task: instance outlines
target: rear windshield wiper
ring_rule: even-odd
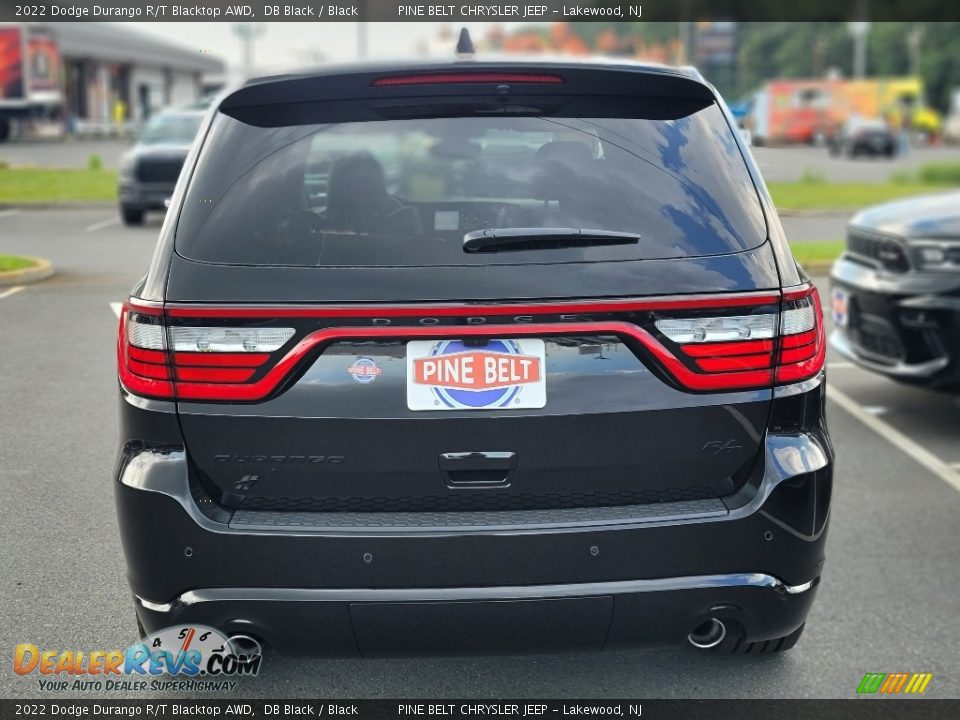
[[[491,228],[465,233],[463,240],[463,251],[469,253],[553,249],[576,247],[637,244],[641,237],[639,234],[595,229],[567,228]]]

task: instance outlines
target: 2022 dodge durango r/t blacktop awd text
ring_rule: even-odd
[[[693,72],[637,65],[479,62],[353,67],[249,82],[212,107],[178,183],[151,267],[123,308],[118,347],[123,432],[114,487],[137,618],[145,631],[190,621],[297,651],[345,654],[502,651],[684,643],[725,651],[771,652],[790,648],[800,635],[821,575],[832,479],[832,450],[824,418],[824,343],[818,294],[793,261],[765,187],[720,98]]]

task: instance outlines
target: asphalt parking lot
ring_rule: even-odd
[[[333,660],[268,656],[258,678],[241,682],[236,697],[662,697],[851,698],[865,672],[934,672],[926,697],[960,697],[960,667],[955,638],[960,612],[960,407],[955,398],[900,386],[831,357],[829,418],[838,458],[826,571],[804,636],[794,651],[774,657],[719,657],[685,648],[544,656],[422,659]],[[13,646],[26,641],[51,649],[123,649],[137,637],[113,508],[111,472],[116,450],[117,426],[114,347],[116,319],[111,303],[121,302],[149,262],[160,223],[155,217],[144,229],[124,229],[111,208],[78,210],[0,210],[0,253],[40,255],[53,261],[59,272],[50,281],[18,289],[0,287],[0,544],[4,551],[0,579],[0,697],[42,696],[35,678],[17,677],[12,669]]]

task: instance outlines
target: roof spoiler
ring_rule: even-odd
[[[370,100],[451,95],[483,97],[511,91],[509,83],[485,82],[418,83],[391,84],[377,81],[400,75],[405,77],[449,75],[461,76],[472,73],[494,77],[499,74],[522,73],[538,73],[562,77],[562,83],[529,84],[516,85],[516,92],[526,95],[596,95],[599,88],[606,97],[656,97],[711,102],[717,98],[708,84],[680,70],[619,65],[528,62],[517,61],[503,62],[476,61],[466,66],[462,64],[399,65],[371,68],[362,66],[325,68],[311,74],[287,75],[259,80],[236,90],[222,99],[218,108],[224,112],[261,106],[353,100]]]

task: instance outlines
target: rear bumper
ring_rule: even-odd
[[[574,510],[459,513],[232,513],[211,502],[192,480],[186,453],[172,444],[151,449],[132,441],[121,450],[115,486],[120,529],[138,614],[147,631],[190,621],[260,637],[268,643],[301,652],[339,655],[609,647],[634,644],[682,644],[691,629],[709,617],[722,617],[743,627],[750,642],[785,637],[805,621],[822,569],[832,481],[832,450],[822,420],[823,386],[820,378],[774,401],[774,432],[765,437],[765,456],[754,477],[732,496],[710,500]],[[166,424],[175,438],[176,414],[155,411],[158,403],[125,400],[125,431],[132,437],[162,437]],[[790,426],[799,417],[808,425]]]
[[[693,628],[712,616],[744,629],[752,640],[785,637],[803,623],[816,594],[816,581],[789,587],[768,575],[757,573],[598,583],[481,588],[324,589],[310,588],[213,588],[188,592],[169,603],[157,604],[137,598],[137,612],[148,632],[188,621],[269,639],[271,643],[296,652],[340,655],[373,654],[378,655],[470,652],[537,651],[561,649],[593,649],[637,645],[677,645]]]

